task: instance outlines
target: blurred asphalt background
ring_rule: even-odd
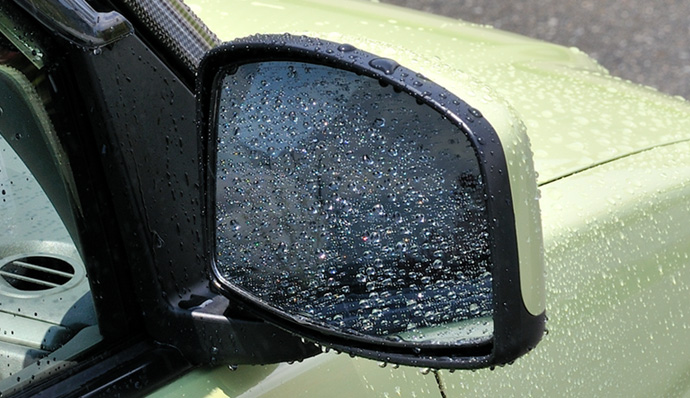
[[[614,75],[656,88],[665,93],[682,96],[690,100],[690,0],[586,0],[580,1],[548,0],[381,0],[379,1],[417,9],[471,22],[491,25],[500,29],[567,46],[576,46],[594,58]]]

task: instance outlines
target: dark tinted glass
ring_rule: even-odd
[[[441,344],[466,339],[486,340],[492,336],[492,282],[484,190],[475,152],[463,131],[430,107],[371,78],[320,65],[290,62],[268,62],[243,65],[224,77],[218,112],[218,144],[216,170],[216,271],[231,289],[238,289],[291,316],[302,317],[315,324],[347,333]]]

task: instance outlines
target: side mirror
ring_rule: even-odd
[[[506,145],[482,114],[448,91],[391,60],[377,57],[352,46],[312,38],[283,35],[251,37],[216,48],[203,59],[198,78],[198,117],[204,164],[206,231],[203,241],[210,260],[209,268],[214,286],[232,301],[254,315],[313,342],[340,351],[388,362],[437,368],[477,368],[507,363],[536,346],[544,331],[542,240],[539,225],[536,186],[528,144],[516,139]]]

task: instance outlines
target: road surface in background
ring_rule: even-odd
[[[384,2],[417,9],[471,22],[491,25],[497,28],[567,46],[577,47],[589,54],[616,76],[656,88],[666,93],[690,98],[690,1],[674,0],[586,0],[580,1],[550,0],[500,0],[496,1],[478,0],[379,0]]]

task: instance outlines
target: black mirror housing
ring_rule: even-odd
[[[543,288],[543,264],[537,202],[515,201],[519,169],[509,167],[501,138],[480,112],[449,91],[392,60],[376,56],[351,46],[303,36],[267,35],[238,40],[212,50],[201,63],[197,81],[197,114],[203,170],[202,202],[205,207],[204,248],[213,285],[231,301],[255,316],[325,347],[387,362],[436,368],[476,368],[506,364],[536,346],[544,331]],[[516,222],[525,212],[534,221],[527,227]],[[536,182],[528,179],[529,190],[536,190]],[[508,155],[529,153],[529,148]],[[531,158],[516,163],[531,165]]]

